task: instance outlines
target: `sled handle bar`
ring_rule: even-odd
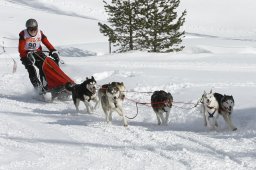
[[[41,51],[33,50],[29,50],[29,52],[34,53],[50,53],[50,51]]]
[[[49,54],[51,52],[49,51],[44,50],[46,51],[42,51],[40,52],[47,53]]]
[[[40,53],[40,52],[43,53],[48,53],[49,55],[50,51],[44,50],[41,51],[32,51],[30,52],[37,53],[37,52]],[[61,63],[59,64],[65,64],[63,60],[58,61]]]

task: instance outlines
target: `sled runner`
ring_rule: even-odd
[[[50,58],[39,52],[35,52],[35,58],[36,60],[40,60],[43,62],[42,65],[42,70],[44,74],[44,77],[46,81],[47,85],[43,87],[44,89],[41,93],[41,95],[45,96],[47,101],[51,99],[52,100],[56,98],[63,100],[69,99],[71,94],[70,92],[65,89],[65,85],[68,83],[72,83],[73,84],[74,82],[70,77],[65,74],[55,62],[54,60]],[[51,94],[51,96],[49,99],[49,94]]]

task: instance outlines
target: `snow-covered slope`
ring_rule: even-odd
[[[107,55],[108,45],[105,38],[98,31],[97,22],[106,19],[101,0],[53,0],[49,1],[43,0],[24,1],[18,0],[0,0],[0,39],[6,47],[7,52],[0,54],[0,169],[4,170],[37,169],[63,170],[78,169],[204,169],[256,169],[256,133],[255,129],[256,109],[254,100],[256,96],[255,89],[256,57],[255,30],[256,24],[249,19],[256,15],[253,8],[256,4],[253,0],[225,0],[218,2],[211,0],[198,0],[194,2],[187,0],[181,1],[181,9],[187,9],[188,13],[185,27],[187,34],[184,44],[188,47],[181,53],[160,54],[137,52]],[[216,131],[210,131],[203,126],[203,120],[198,108],[194,108],[190,105],[174,103],[171,113],[169,122],[167,126],[158,126],[155,114],[150,107],[139,105],[139,115],[134,119],[128,121],[128,128],[122,126],[121,118],[114,113],[113,124],[106,124],[102,109],[98,108],[94,114],[76,113],[72,101],[54,101],[54,103],[43,103],[36,100],[26,71],[21,63],[17,52],[18,34],[24,27],[25,21],[32,17],[39,21],[40,26],[50,40],[62,53],[61,57],[66,63],[60,67],[78,83],[82,82],[86,77],[94,75],[99,85],[114,81],[124,82],[128,91],[124,103],[124,111],[130,118],[136,114],[136,107],[134,101],[143,102],[150,102],[150,93],[139,93],[163,89],[172,93],[175,102],[195,103],[205,90],[212,90],[225,94],[232,94],[235,99],[235,106],[232,120],[239,130],[233,132],[228,129],[221,116],[218,121],[220,126]],[[16,60],[18,66],[16,74],[12,74],[13,64],[12,57]],[[81,110],[85,108],[81,102]]]

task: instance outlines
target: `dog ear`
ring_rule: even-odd
[[[204,96],[207,94],[205,90],[204,91],[203,97]]]
[[[86,77],[86,80],[88,80],[88,77]]]
[[[210,91],[210,95],[212,92],[212,88]]]
[[[115,86],[118,85],[118,82],[111,82],[111,85]]]
[[[173,99],[173,98],[171,94],[171,93],[168,92],[167,94],[171,99],[172,101]]]
[[[91,79],[95,80],[93,76],[91,76]]]
[[[233,96],[231,94],[231,97],[233,101],[234,105],[235,103]]]
[[[221,103],[224,101],[225,97],[226,96],[222,96],[220,100],[221,100]]]

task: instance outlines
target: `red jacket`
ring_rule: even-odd
[[[27,57],[27,53],[30,51],[27,48],[27,41],[33,39],[34,37],[30,36],[27,32],[27,30],[24,30],[19,33],[19,44],[18,48],[20,55],[21,58],[26,57]],[[55,49],[52,44],[48,41],[47,37],[45,36],[41,30],[38,30],[39,33],[35,36],[36,37],[37,35],[36,43],[34,44],[37,44],[35,50],[40,51],[42,51],[42,48],[41,43],[42,43],[51,51],[55,50]]]

